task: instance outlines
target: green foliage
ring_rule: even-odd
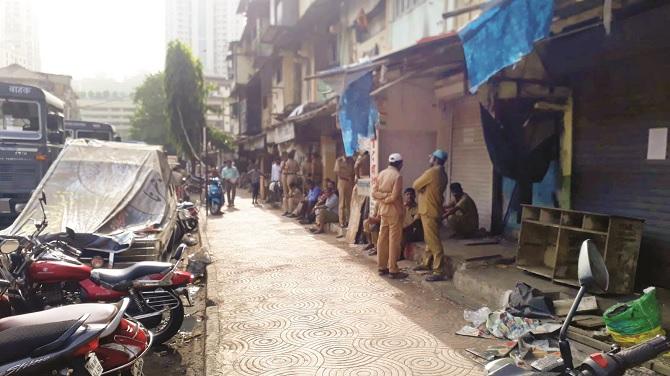
[[[133,97],[136,108],[131,120],[131,137],[136,140],[156,145],[163,145],[169,153],[174,153],[175,149],[168,136],[168,119],[166,113],[166,98],[164,86],[164,75],[162,72],[147,76],[145,80],[136,90]]]
[[[192,55],[188,47],[179,41],[171,41],[168,46],[166,58],[165,77],[164,81],[167,101],[166,106],[169,123],[169,134],[179,151],[192,157],[202,154],[202,132],[205,125],[205,105],[206,89],[203,78],[202,66]]]
[[[215,148],[224,151],[233,151],[234,141],[233,137],[225,133],[218,129],[207,126],[207,142]]]

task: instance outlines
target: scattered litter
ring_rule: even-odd
[[[551,355],[534,361],[530,365],[532,368],[540,372],[550,372],[558,367],[563,365],[563,361],[560,357]]]
[[[503,344],[491,346],[487,347],[487,349],[483,351],[471,348],[465,350],[472,354],[488,361],[508,356],[513,349],[517,346],[517,341],[510,341]]]
[[[562,324],[558,323],[543,323],[530,331],[531,334],[537,335],[554,333],[562,328]]]
[[[483,324],[487,321],[490,314],[491,314],[491,310],[487,307],[483,307],[476,311],[464,310],[464,318],[467,322],[472,323],[474,327],[478,327]]]
[[[580,315],[574,317],[573,320],[572,325],[583,329],[599,329],[605,326],[605,324],[601,316],[589,315]]]
[[[471,326],[466,325],[454,334],[458,335],[470,337],[487,338],[494,338],[485,331]]]
[[[205,270],[206,266],[212,263],[211,257],[209,255],[206,248],[202,247],[201,250],[189,256],[188,261],[188,265],[187,270],[191,273],[196,277],[203,277]]]
[[[195,301],[196,296],[201,287],[195,285],[191,285],[187,287],[188,300],[192,302],[193,301]]]
[[[560,300],[554,300],[553,303],[555,314],[558,316],[567,316],[571,307],[573,303],[573,299],[562,299]],[[586,312],[598,310],[598,306],[596,298],[593,296],[588,296],[583,298],[583,299],[578,307],[576,312]]]
[[[512,340],[517,339],[530,332],[541,324],[538,320],[513,316],[508,312],[493,312],[489,317],[486,323],[486,328],[491,335],[498,338],[504,338]]]
[[[553,314],[554,310],[551,298],[537,289],[525,283],[518,282],[509,297],[507,308],[508,312],[515,316],[530,318],[553,318]]]

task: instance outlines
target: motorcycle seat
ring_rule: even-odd
[[[95,283],[104,282],[113,285],[126,281],[131,281],[145,276],[167,272],[173,266],[171,263],[163,262],[158,262],[145,261],[141,262],[138,262],[126,268],[120,269],[94,269],[91,273],[91,278]]]
[[[6,363],[24,358],[28,358],[33,350],[42,346],[50,344],[58,339],[77,323],[77,319],[71,320],[37,324],[31,324],[9,328],[0,332],[0,346],[3,350],[0,353],[0,364]],[[50,316],[52,320],[55,316]]]
[[[72,320],[76,321],[86,314],[90,314],[84,323],[89,324],[107,324],[115,317],[119,309],[116,305],[108,304],[103,304],[90,303],[86,304],[80,304],[58,307],[43,311],[8,317],[0,319],[0,334],[9,329],[20,327],[26,327],[34,325],[49,325],[54,323],[54,320],[60,320],[67,321]]]

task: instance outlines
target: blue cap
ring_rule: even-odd
[[[443,161],[446,161],[448,157],[448,153],[445,151],[441,149],[436,149],[432,154],[432,156]]]

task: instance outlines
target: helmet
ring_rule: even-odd
[[[432,156],[442,161],[446,161],[448,158],[448,154],[447,152],[442,150],[443,149],[436,149],[432,154]]]
[[[389,163],[393,163],[402,161],[403,159],[400,153],[392,153],[391,155],[390,153],[389,160],[388,158]]]

